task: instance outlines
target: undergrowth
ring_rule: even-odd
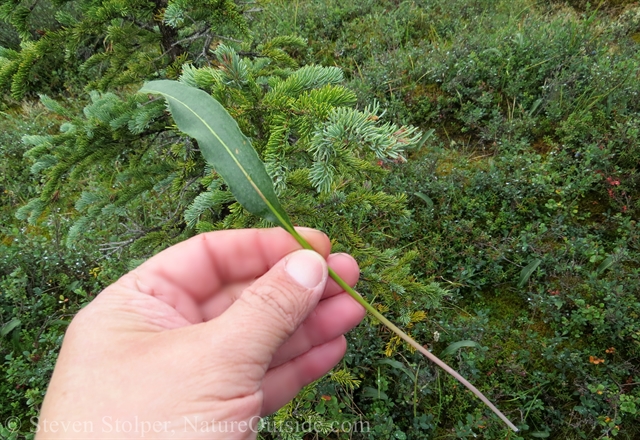
[[[293,173],[282,190],[300,223],[326,229],[338,250],[356,253],[364,270],[359,288],[383,312],[469,379],[522,430],[512,435],[468,392],[369,319],[348,335],[349,353],[330,375],[308,387],[292,402],[267,421],[282,425],[315,421],[322,428],[311,432],[262,432],[264,438],[495,438],[634,439],[640,436],[640,7],[624,2],[575,3],[477,0],[373,1],[305,0],[261,0],[258,13],[249,14],[247,38],[236,46],[237,55],[250,61],[243,87],[216,80],[221,60],[167,69],[220,97],[263,154]],[[21,422],[20,436],[30,437],[29,418],[37,414],[67,321],[102,288],[141,260],[175,241],[205,230],[257,224],[222,196],[209,171],[194,158],[193,144],[170,129],[150,141],[142,137],[147,129],[164,129],[166,121],[157,115],[110,131],[90,117],[95,109],[127,109],[130,117],[138,103],[123,88],[90,96],[78,87],[53,97],[76,116],[66,119],[38,104],[19,105],[8,98],[0,116],[0,421],[16,415]],[[363,110],[377,102],[380,111],[374,115],[397,124],[415,125],[423,131],[419,146],[400,157],[353,159],[359,168],[352,176],[344,169],[332,188],[319,196],[307,174],[311,133],[327,122],[328,108],[318,107],[310,120],[309,101],[299,97],[268,102],[269,90],[305,65],[337,66],[346,77],[332,93]],[[59,175],[60,184],[31,224],[17,219],[14,212],[41,195],[49,175],[29,173],[22,134],[62,136],[57,127],[71,119],[91,137],[95,126],[114,149],[110,160],[70,179]],[[82,192],[103,191],[106,197],[79,239],[69,248],[69,229],[87,214],[74,204]],[[149,177],[152,189],[117,209],[108,208],[129,180]],[[162,179],[125,172],[124,164],[154,165],[158,157],[168,157]],[[130,145],[143,145],[148,155],[138,163]],[[161,220],[172,227],[158,230],[152,228]]]

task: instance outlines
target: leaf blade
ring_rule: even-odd
[[[0,336],[3,337],[7,335],[16,328],[21,325],[21,320],[17,318],[13,317],[10,321],[3,325],[0,331]]]
[[[525,267],[522,269],[517,287],[521,288],[525,285],[533,273],[535,271],[542,261],[541,259],[535,259]]]
[[[453,343],[449,345],[441,352],[440,357],[444,357],[448,355],[456,353],[459,350],[464,347],[472,347],[477,348],[482,347],[477,342],[470,340],[464,340]]]
[[[601,263],[596,270],[596,273],[599,275],[612,266],[615,262],[614,256],[610,255],[605,259]]]
[[[414,380],[415,376],[405,365],[400,362],[393,359],[383,359],[379,361],[378,360],[378,364],[387,365],[403,373],[407,376],[409,380]]]
[[[157,94],[163,96],[167,102],[169,110],[177,126],[181,131],[197,140],[205,160],[214,167],[227,184],[237,201],[246,209],[253,214],[291,231],[293,226],[288,216],[280,204],[273,188],[273,183],[257,153],[246,136],[241,132],[236,122],[221,104],[204,91],[170,80],[149,81],[140,89],[141,93]]]
[[[416,192],[413,194],[425,202],[429,210],[433,210],[434,208],[434,203],[432,199],[423,193],[421,192]]]

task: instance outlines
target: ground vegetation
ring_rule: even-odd
[[[323,229],[333,239],[335,250],[351,252],[360,262],[363,276],[357,288],[382,312],[473,382],[517,424],[522,432],[512,434],[469,393],[369,318],[349,335],[350,348],[342,364],[269,419],[272,425],[313,421],[318,431],[262,433],[263,438],[530,439],[636,439],[640,430],[640,158],[640,7],[627,1],[587,2],[457,0],[387,1],[296,0],[230,1],[6,0],[0,3],[0,216],[0,438],[33,438],[33,426],[65,329],[74,314],[108,284],[156,252],[197,233],[218,229],[266,225],[237,206],[221,179],[203,162],[196,143],[175,129],[160,99],[134,93],[146,79],[173,78],[211,93],[231,113],[267,165],[282,201],[294,222]],[[334,427],[352,425],[365,432],[336,432]]]

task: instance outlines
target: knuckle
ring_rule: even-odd
[[[293,333],[300,323],[304,308],[304,305],[300,293],[284,283],[276,286],[269,283],[248,288],[250,294],[247,299],[253,303],[252,305],[264,315],[268,316],[276,322],[289,334]]]

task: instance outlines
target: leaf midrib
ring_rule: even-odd
[[[190,111],[211,133],[221,144],[225,149],[249,182],[270,210],[278,219],[282,224],[288,227],[292,226],[288,221],[282,218],[282,217],[259,189],[251,177],[233,154],[230,149],[222,139],[217,134],[203,118],[188,105],[179,99],[169,94],[163,93],[165,95],[170,97]]]

